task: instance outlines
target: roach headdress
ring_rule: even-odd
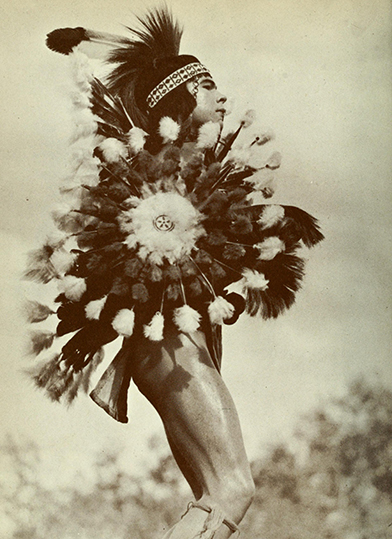
[[[130,30],[136,38],[127,44],[114,50],[110,56],[108,61],[118,64],[109,76],[109,88],[115,93],[121,96],[125,104],[132,103],[134,121],[140,120],[166,95],[181,84],[199,74],[209,72],[194,56],[179,54],[182,29],[167,10],[158,9],[149,13],[145,18],[138,18],[141,25],[141,30]]]

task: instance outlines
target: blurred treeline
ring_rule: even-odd
[[[392,391],[360,381],[351,386],[343,399],[332,400],[303,420],[298,427],[294,444],[272,447],[268,455],[251,462],[257,490],[256,498],[243,523],[241,538],[257,539],[392,539]],[[93,485],[87,490],[72,486],[53,490],[46,487],[38,475],[39,451],[32,445],[19,446],[10,441],[1,447],[1,456],[8,461],[8,476],[0,490],[0,514],[9,521],[10,529],[6,539],[109,539],[161,539],[163,534],[183,513],[191,496],[172,459],[168,454],[161,455],[143,478],[136,477],[123,471],[118,463],[118,455],[114,454],[97,461],[95,465]]]

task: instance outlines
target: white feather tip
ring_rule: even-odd
[[[132,152],[136,154],[143,150],[148,134],[142,129],[137,127],[133,127],[128,133],[128,140],[129,146]]]
[[[153,317],[149,324],[144,326],[144,333],[145,337],[153,341],[159,341],[163,339],[164,318],[162,313],[158,311]]]
[[[164,143],[173,142],[178,138],[180,130],[180,125],[170,117],[166,116],[160,119],[159,126],[159,133],[162,138]]]
[[[198,135],[197,144],[196,146],[201,149],[212,148],[216,145],[220,134],[221,128],[219,123],[213,122],[207,122],[200,127]]]
[[[112,322],[112,326],[118,334],[127,337],[131,336],[133,332],[134,326],[135,315],[133,310],[127,309],[121,309],[114,318]]]
[[[109,163],[115,163],[127,157],[127,149],[125,145],[119,140],[115,138],[107,138],[98,145],[103,154],[104,159]]]
[[[213,302],[209,304],[208,310],[211,322],[214,324],[222,324],[224,320],[230,319],[234,313],[234,306],[226,300],[221,296],[217,296]]]
[[[242,283],[246,291],[247,288],[251,289],[266,290],[268,286],[269,281],[265,277],[265,275],[256,271],[247,268],[242,272],[243,278]]]
[[[253,110],[248,110],[246,112],[241,120],[241,124],[243,128],[247,128],[252,125],[256,118],[256,112]]]
[[[184,305],[174,310],[174,321],[177,326],[182,332],[187,333],[195,331],[199,328],[201,316],[199,312],[192,308],[188,305]]]
[[[108,296],[104,296],[104,297],[90,302],[86,305],[85,310],[86,317],[90,320],[98,320],[106,301],[107,297]]]

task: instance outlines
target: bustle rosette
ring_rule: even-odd
[[[148,152],[148,134],[134,126],[120,99],[111,95],[104,85],[89,73],[83,55],[75,51],[71,56],[75,64],[77,128],[78,158],[71,179],[61,187],[62,197],[66,202],[52,212],[59,232],[31,255],[26,277],[44,283],[57,282],[58,294],[51,308],[35,301],[29,303],[29,322],[41,325],[52,316],[58,319],[56,331],[33,331],[31,350],[36,356],[51,349],[56,341],[70,336],[60,351],[37,367],[33,375],[38,386],[43,387],[55,401],[63,397],[71,403],[80,388],[87,390],[90,375],[103,357],[102,347],[118,337],[136,336],[157,341],[163,339],[166,327],[175,327],[181,332],[194,332],[207,317],[212,325],[235,322],[242,303],[250,316],[275,317],[291,306],[304,274],[304,260],[297,254],[303,244],[310,248],[323,238],[315,218],[297,207],[271,204],[252,204],[252,194],[266,199],[273,195],[272,176],[280,164],[280,155],[274,152],[261,166],[252,164],[252,152],[267,143],[272,136],[267,132],[255,137],[243,148],[237,146],[239,134],[251,124],[252,115],[247,113],[236,131],[222,136],[217,124],[206,124],[201,127],[196,145],[181,141],[180,126],[170,118],[162,118],[160,126],[162,145],[158,152]],[[234,282],[241,295],[224,291]]]

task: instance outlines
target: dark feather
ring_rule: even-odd
[[[56,276],[56,273],[53,266],[50,261],[50,256],[54,253],[54,248],[48,244],[45,244],[39,249],[28,252],[27,264],[27,268],[23,275],[25,279],[38,282],[47,283]]]
[[[324,237],[319,228],[317,220],[311,215],[298,207],[290,206],[284,206],[286,218],[292,220],[296,229],[299,233],[302,240],[307,247],[312,247],[324,239]]]
[[[240,133],[242,129],[243,125],[241,124],[237,130],[231,134],[228,135],[224,141],[223,146],[223,147],[218,154],[217,159],[221,163],[225,158],[231,149],[235,141]]]
[[[224,320],[225,325],[233,325],[237,321],[239,317],[244,311],[246,306],[246,302],[244,298],[240,295],[235,293],[230,293],[228,294],[226,293],[222,296],[233,305],[235,310],[231,318]]]
[[[226,188],[230,186],[231,190],[237,186],[245,187],[242,184],[243,180],[253,175],[257,170],[252,167],[247,166],[242,170],[233,172],[227,175],[227,176],[222,183],[222,187]],[[251,186],[247,185],[246,188],[251,190]]]
[[[50,348],[53,343],[55,335],[52,331],[36,331],[31,333],[30,340],[30,348],[29,352],[34,355],[38,355],[44,350]]]
[[[55,52],[67,55],[71,53],[74,47],[78,45],[83,41],[89,40],[85,29],[81,27],[75,28],[63,28],[57,29],[47,34],[46,44],[49,49]]]
[[[115,224],[109,223],[102,223],[98,226],[93,228],[86,227],[84,231],[77,235],[77,240],[78,244],[81,249],[88,248],[100,248],[105,247],[108,243],[121,241],[124,235]]]
[[[251,316],[255,316],[259,313],[265,319],[277,317],[294,303],[296,291],[300,288],[302,279],[304,274],[304,261],[300,258],[290,253],[279,253],[272,261],[259,261],[255,267],[256,270],[264,274],[269,281],[268,288],[265,290],[247,289],[246,307],[247,313]]]
[[[60,370],[59,361],[60,363],[60,354],[57,354],[43,364],[42,364],[27,371],[27,372],[32,378],[37,387],[42,389],[47,387],[55,378],[59,376]]]
[[[41,322],[45,320],[52,314],[54,314],[54,312],[51,308],[36,301],[28,301],[25,305],[26,320],[30,323],[37,323]]]
[[[84,393],[88,395],[90,388],[90,380],[92,375],[104,358],[104,348],[99,348],[94,354],[91,361],[88,364],[83,373],[82,382],[82,388]]]
[[[109,60],[118,65],[109,76],[110,87],[117,92],[122,89],[124,84],[127,84],[131,73],[152,65],[153,61],[158,58],[178,56],[182,34],[182,30],[169,11],[164,8],[160,9],[158,8],[147,13],[146,18],[138,18],[141,25],[141,30],[128,28],[135,36],[137,39],[130,41],[127,45],[114,50],[110,56]]]
[[[60,320],[56,330],[58,336],[61,336],[81,328],[87,323],[85,312],[85,305],[80,302],[73,302],[67,301],[58,308],[57,312],[57,316]]]
[[[114,340],[118,335],[111,325],[97,321],[90,321],[85,327],[80,330],[66,343],[62,349],[62,359],[65,363],[67,367],[71,367],[76,371],[85,367],[99,349],[106,344]]]
[[[65,394],[66,404],[71,405],[77,396],[79,391],[82,386],[84,377],[84,375],[83,371],[81,371],[77,373],[74,373],[72,382],[67,389],[66,393]]]
[[[104,126],[105,124],[108,129],[109,127],[116,132],[115,137],[123,138],[124,136],[133,126],[132,122],[119,97],[112,94],[109,90],[102,82],[95,78],[93,78],[91,85],[92,91],[91,106],[92,112],[102,119]],[[113,132],[110,136],[113,136]]]
[[[74,372],[71,370],[63,371],[59,370],[57,376],[48,383],[45,389],[49,397],[54,401],[58,402],[63,395],[68,391],[73,381],[74,377]]]
[[[284,241],[286,237],[290,237],[297,241],[302,240],[305,245],[310,248],[322,241],[324,237],[320,230],[317,220],[311,215],[298,207],[281,205],[284,209],[284,217],[282,221],[277,223],[273,228],[269,229],[269,235],[275,232],[275,228],[279,229]],[[241,208],[242,211],[250,217],[252,221],[256,221],[261,215],[266,205],[261,204]]]

